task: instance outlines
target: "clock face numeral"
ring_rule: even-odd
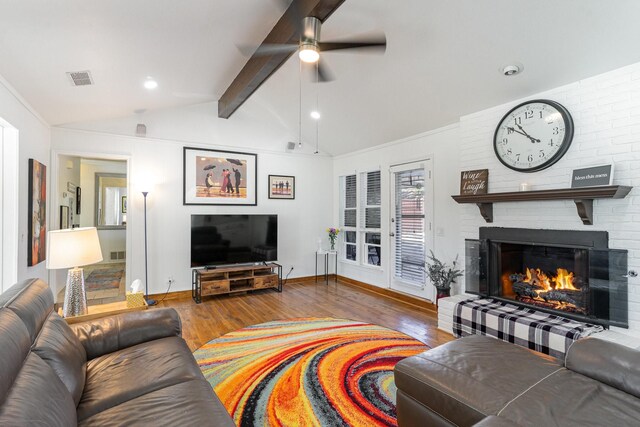
[[[505,115],[495,131],[494,148],[498,157],[503,164],[515,170],[528,171],[540,170],[553,164],[566,152],[573,136],[573,124],[569,113],[559,104],[548,101],[530,101],[516,107]]]

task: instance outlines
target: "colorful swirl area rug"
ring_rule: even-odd
[[[393,376],[393,367],[401,359],[418,354],[428,349],[424,344],[402,333],[372,324],[333,318],[304,318],[263,323],[238,330],[211,341],[193,353],[203,373],[238,426],[284,426],[291,427],[314,426],[397,426],[395,406],[396,389]]]

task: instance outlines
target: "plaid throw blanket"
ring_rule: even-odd
[[[574,341],[604,330],[602,326],[584,323],[522,307],[493,299],[477,299],[463,301],[457,304],[454,311],[453,330],[455,337],[461,337],[476,334],[490,336],[546,354],[559,359],[564,359],[567,350]]]

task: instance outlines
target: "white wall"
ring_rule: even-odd
[[[339,273],[344,276],[385,288],[389,287],[391,269],[388,250],[390,246],[390,226],[389,222],[391,205],[390,194],[390,166],[429,158],[433,160],[434,214],[432,221],[434,233],[433,250],[437,256],[447,260],[453,260],[458,252],[459,227],[458,215],[459,207],[451,198],[451,194],[456,194],[459,186],[459,130],[457,124],[371,149],[334,158],[333,176],[334,200],[333,224],[339,226],[338,210],[340,205],[339,176],[378,169],[381,169],[382,213],[382,252],[381,269],[355,265],[344,261],[339,264]]]
[[[582,230],[603,230],[609,232],[610,248],[629,249],[629,268],[640,271],[640,63],[546,92],[533,95],[527,99],[543,98],[558,101],[569,110],[574,120],[576,133],[570,149],[560,161],[544,171],[528,174],[515,172],[501,165],[494,154],[492,140],[495,127],[506,112],[524,99],[462,117],[460,121],[460,170],[489,169],[489,192],[517,191],[520,182],[528,182],[534,190],[569,187],[572,169],[590,165],[615,163],[614,184],[635,186],[624,200],[597,200],[594,204],[594,226],[582,225],[572,201],[494,203],[494,222],[490,226]],[[461,210],[461,236],[457,239],[458,251],[464,253],[464,238],[478,238],[478,228],[486,225],[475,205],[462,205]],[[629,278],[630,333],[640,335],[640,278]]]
[[[47,280],[47,270],[44,262],[32,267],[27,267],[28,237],[28,160],[32,158],[45,165],[50,166],[49,158],[51,139],[50,127],[41,118],[1,76],[0,78],[0,117],[17,129],[19,133],[19,202],[17,230],[18,248],[18,262],[17,271],[18,281],[35,276]],[[48,220],[51,210],[51,197],[48,192],[47,200]],[[49,186],[50,167],[47,167],[47,186]]]
[[[190,252],[190,215],[198,213],[274,213],[279,215],[279,261],[284,265],[284,274],[294,265],[294,270],[290,277],[310,276],[314,274],[314,253],[317,238],[331,222],[332,216],[331,159],[323,156],[303,155],[244,149],[238,150],[258,153],[258,205],[254,207],[242,206],[183,206],[183,146],[192,146],[233,150],[234,147],[196,144],[182,141],[173,141],[131,137],[59,128],[54,128],[52,132],[52,145],[54,150],[61,152],[92,152],[98,157],[103,154],[130,156],[130,180],[128,204],[127,227],[131,229],[131,241],[128,246],[130,265],[128,283],[137,278],[144,279],[144,255],[143,198],[138,186],[141,178],[150,177],[156,182],[148,197],[149,293],[166,292],[168,278],[172,277],[177,281],[171,291],[187,290],[191,288]],[[296,177],[296,200],[270,200],[267,196],[267,178],[269,174],[292,175]]]

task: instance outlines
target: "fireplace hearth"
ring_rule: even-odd
[[[506,301],[575,319],[598,324],[628,327],[627,275],[627,250],[608,249],[608,233],[599,231],[539,230],[490,227],[481,227],[480,240],[466,240],[466,288],[467,292]]]

